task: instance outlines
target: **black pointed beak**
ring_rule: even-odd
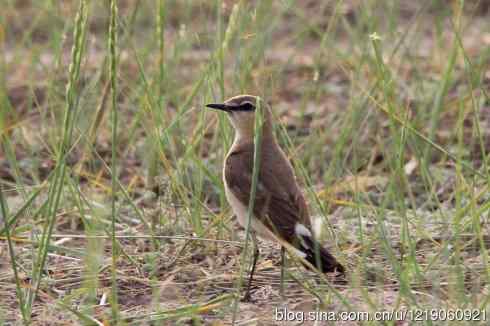
[[[224,104],[207,104],[206,107],[214,109],[221,110],[227,112],[229,112],[231,108],[228,105]]]

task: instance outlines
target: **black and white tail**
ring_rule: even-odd
[[[312,234],[303,224],[297,223],[295,226],[295,234],[298,239],[296,246],[301,253],[304,259],[314,266],[319,270],[323,272],[332,272],[336,271],[343,274],[345,271],[344,267],[325,249],[313,238]]]

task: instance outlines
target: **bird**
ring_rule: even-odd
[[[235,131],[234,141],[225,158],[223,166],[223,180],[226,198],[241,227],[247,228],[248,211],[253,177],[254,157],[255,115],[261,112],[263,120],[261,135],[260,156],[259,169],[253,209],[250,222],[251,236],[255,249],[247,290],[243,300],[249,300],[251,285],[255,268],[260,252],[258,247],[257,236],[264,239],[275,241],[281,245],[281,261],[283,269],[285,247],[322,272],[337,272],[344,275],[345,268],[324,248],[317,242],[313,234],[310,219],[306,202],[295,175],[293,168],[286,155],[279,145],[274,134],[271,107],[260,97],[246,94],[232,97],[221,103],[206,104],[206,108],[225,111]]]

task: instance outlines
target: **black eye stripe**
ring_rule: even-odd
[[[235,111],[253,111],[255,110],[255,106],[248,102],[246,102],[238,106],[233,108],[232,110]]]

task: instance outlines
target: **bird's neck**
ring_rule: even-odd
[[[252,129],[245,130],[235,129],[235,136],[234,141],[231,149],[238,147],[251,146],[253,147],[254,141],[254,133]],[[276,143],[275,137],[271,127],[268,125],[264,125],[262,132],[262,144],[266,144],[275,145]]]

